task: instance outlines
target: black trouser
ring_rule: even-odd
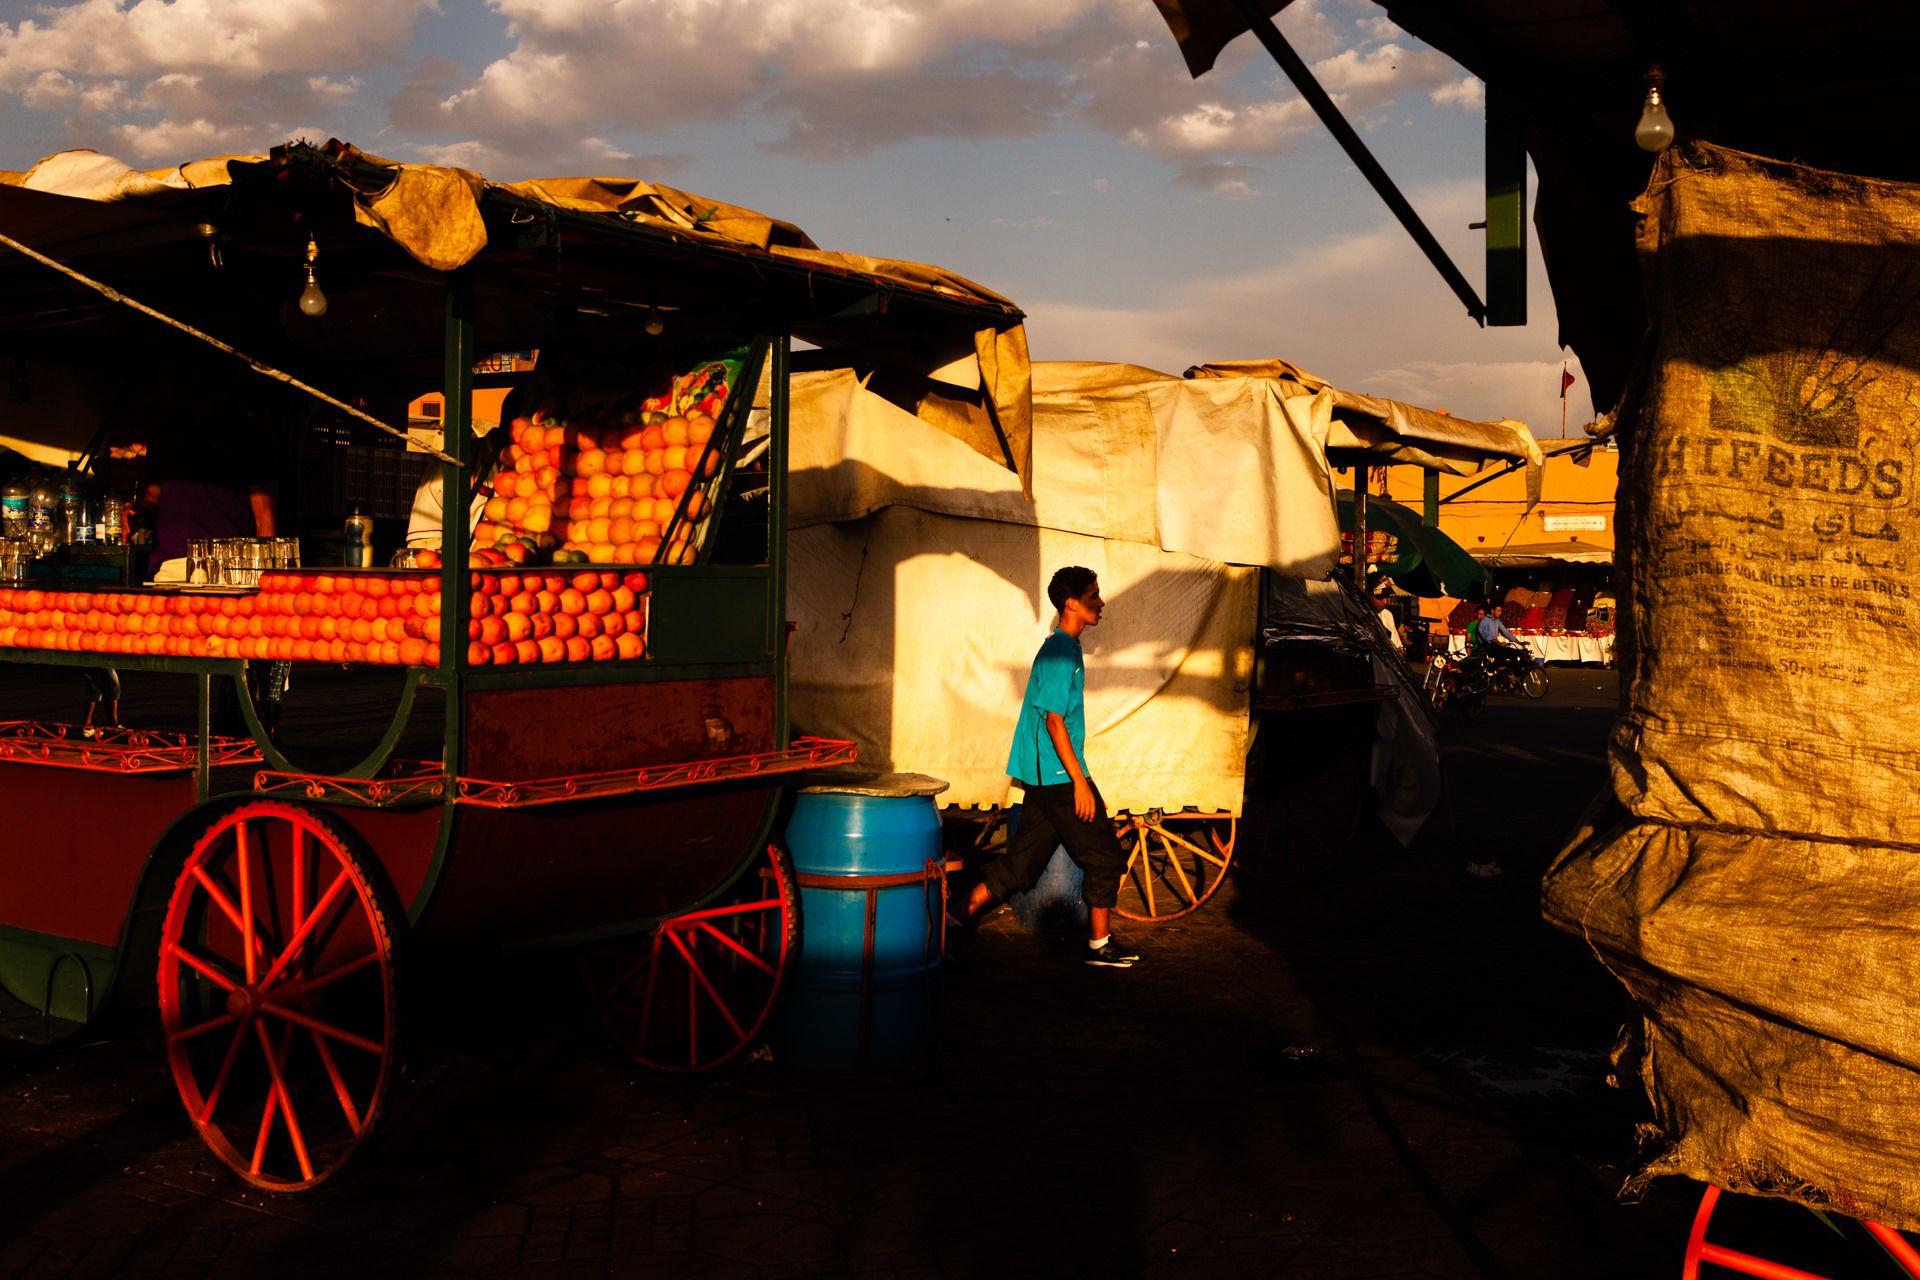
[[[1092,822],[1082,822],[1074,812],[1074,785],[1070,782],[1027,788],[1017,824],[1004,853],[984,866],[981,877],[997,900],[1032,887],[1043,874],[1056,846],[1063,846],[1084,874],[1083,896],[1091,908],[1113,908],[1127,860],[1097,787],[1093,787],[1097,815]]]

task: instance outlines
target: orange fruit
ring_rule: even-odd
[[[399,662],[404,665],[421,665],[425,659],[426,643],[423,639],[409,638],[401,643],[399,650]]]
[[[606,498],[611,495],[613,478],[603,472],[589,478],[587,492],[590,497],[597,499]]]
[[[583,613],[576,618],[577,634],[582,637],[591,639],[602,634],[603,628],[599,617],[591,613]]]
[[[539,659],[545,662],[561,662],[567,660],[567,642],[550,635],[538,641]]]
[[[617,546],[630,542],[632,521],[624,515],[610,520],[607,533],[608,539]]]
[[[627,450],[622,456],[622,470],[624,475],[629,477],[640,474],[644,474],[647,470],[647,454],[645,450]]]
[[[637,610],[626,615],[626,629],[628,633],[636,635],[644,635],[645,629],[645,614],[641,611]]]
[[[590,521],[586,527],[585,534],[585,540],[595,545],[607,542],[610,528],[610,520],[604,515],[600,515]]]
[[[689,451],[684,445],[673,445],[666,448],[663,452],[663,460],[665,472],[688,469]]]
[[[588,448],[577,454],[575,461],[576,475],[590,477],[601,474],[606,470],[606,454],[597,448]]]
[[[509,598],[509,616],[516,615],[527,615],[535,612],[535,593],[529,589],[525,589]]]
[[[504,634],[507,641],[515,643],[528,639],[532,633],[532,620],[530,615],[521,613],[510,613],[503,618]]]
[[[476,638],[489,646],[497,644],[505,637],[505,625],[501,618],[489,616],[478,620]]]
[[[621,659],[636,659],[644,656],[644,644],[639,636],[631,632],[626,632],[616,638],[616,656]]]
[[[502,547],[501,551],[508,563],[517,564],[525,564],[530,556],[530,552],[524,544],[517,542],[509,542]]]
[[[662,437],[667,446],[684,446],[690,441],[690,423],[685,417],[671,417],[661,424]]]
[[[570,587],[560,594],[558,602],[560,611],[567,615],[576,615],[585,611],[585,596],[578,588]]]
[[[693,480],[691,474],[683,469],[673,469],[664,473],[661,478],[661,491],[668,499],[677,498],[684,493]]]
[[[551,507],[543,504],[529,506],[521,525],[527,532],[540,533],[550,530],[552,521]]]
[[[613,600],[610,592],[603,588],[596,586],[595,590],[587,595],[585,601],[587,612],[596,615],[603,615],[609,612],[613,606]]]
[[[685,505],[686,517],[690,520],[697,521],[703,519],[710,508],[710,503],[705,491],[696,489],[687,498]]]
[[[594,638],[591,642],[591,656],[593,660],[608,660],[614,658],[617,654],[617,647],[615,642],[612,638],[605,635],[601,635]]]
[[[491,646],[492,665],[510,665],[517,661],[517,651],[514,644],[504,641]]]
[[[537,642],[529,638],[517,642],[514,647],[517,662],[525,664],[537,663],[540,659],[540,650]]]
[[[666,470],[665,461],[665,452],[664,448],[649,450],[646,454],[646,472],[651,475],[659,476]]]
[[[647,535],[636,540],[635,563],[653,563],[657,558],[661,540],[658,535]]]
[[[530,614],[531,630],[531,638],[539,640],[552,635],[554,631],[553,615],[545,613]]]
[[[508,501],[505,513],[507,520],[517,525],[523,520],[530,506],[530,499],[524,496],[516,496]]]
[[[633,478],[623,474],[609,477],[609,496],[617,501],[630,496]]]
[[[651,451],[663,448],[666,442],[664,432],[660,424],[654,424],[644,429],[641,435],[640,448],[645,451]]]
[[[703,414],[696,414],[688,416],[688,443],[695,445],[703,445],[711,438],[715,425],[711,418]]]
[[[655,496],[656,483],[653,476],[646,474],[629,477],[629,493],[636,501],[642,499],[649,499]]]
[[[603,634],[610,637],[617,637],[625,632],[625,615],[617,611],[612,611],[604,615],[601,620]]]
[[[624,613],[632,610],[636,607],[637,599],[636,593],[623,582],[610,590],[610,594],[613,602],[613,606],[616,610]]]
[[[588,660],[591,656],[591,641],[576,635],[565,640],[564,645],[567,660],[576,662]]]
[[[566,427],[559,425],[551,425],[546,428],[544,435],[544,446],[549,452],[556,453],[564,447],[567,441],[568,433]]]
[[[539,490],[549,493],[555,492],[560,474],[557,465],[549,464],[537,469],[534,473],[535,482]]]

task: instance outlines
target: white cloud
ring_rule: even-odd
[[[1562,354],[1547,326],[1479,329],[1398,225],[1380,214],[1369,220],[1377,225],[1264,266],[1239,264],[1217,276],[1194,280],[1157,296],[1149,307],[1108,308],[1022,296],[1034,358],[1124,361],[1177,373],[1193,364],[1219,359],[1285,358],[1350,389],[1377,393],[1476,419],[1517,418],[1547,435],[1559,431],[1559,373]],[[1435,228],[1459,227],[1478,214],[1482,194],[1474,181],[1410,191],[1411,199]],[[1552,316],[1550,296],[1537,253],[1530,265],[1530,305],[1538,316]],[[1457,262],[1472,266],[1477,246],[1470,235],[1441,234]],[[1577,427],[1591,416],[1584,379],[1570,391],[1569,423]]]
[[[1469,112],[1476,113],[1484,110],[1485,100],[1485,84],[1476,77],[1466,76],[1457,81],[1437,88],[1428,96],[1435,105],[1455,105]]]

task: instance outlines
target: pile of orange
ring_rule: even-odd
[[[642,658],[646,652],[647,579],[645,573],[584,570],[569,572],[486,571],[474,573],[474,593],[470,602],[468,665],[502,665]]]
[[[441,657],[441,592],[438,574],[263,573],[256,593],[198,594],[119,590],[93,592],[0,587],[0,647],[94,653],[437,666]],[[517,573],[473,572],[467,656],[471,665],[602,660],[645,657],[647,578],[642,572]]]
[[[711,501],[703,483],[719,473],[719,449],[712,445],[715,421],[704,413],[670,414],[661,410],[632,410],[617,427],[599,428],[570,424],[542,413],[510,423],[511,436],[476,533],[476,546],[483,548],[531,539],[536,547],[553,552],[554,563],[639,564],[692,562]]]

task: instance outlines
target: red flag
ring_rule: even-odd
[[[1567,390],[1578,380],[1563,365],[1563,371],[1560,394],[1563,399],[1566,397]]]

